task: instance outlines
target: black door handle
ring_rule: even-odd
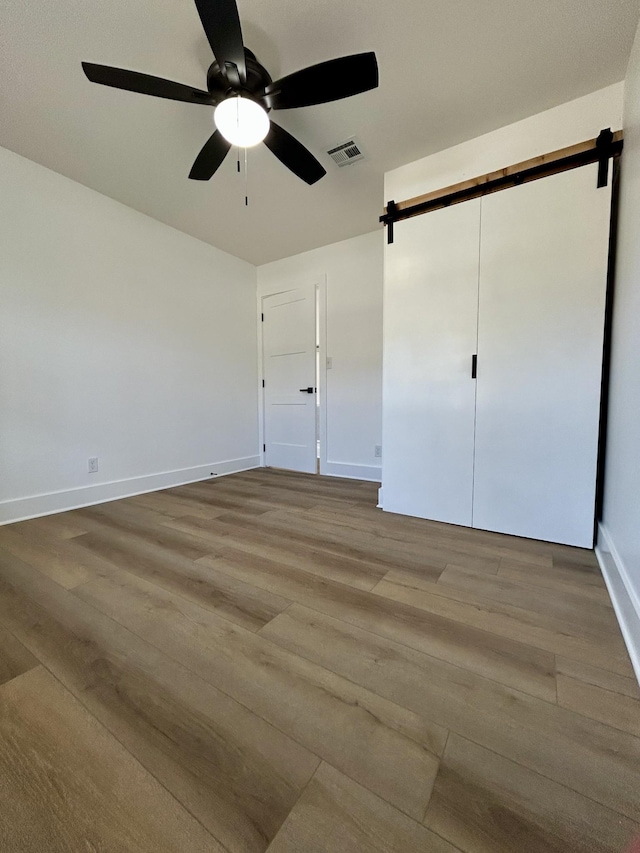
[[[301,392],[310,394],[314,393],[314,389],[312,386],[308,386],[310,387],[299,389]]]

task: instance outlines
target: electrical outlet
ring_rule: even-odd
[[[381,458],[382,456],[382,446],[380,445],[376,445],[374,449],[374,457],[377,458]]]
[[[88,459],[88,473],[94,473],[98,472],[98,457],[92,457]]]

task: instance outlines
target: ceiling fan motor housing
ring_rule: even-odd
[[[234,94],[242,94],[258,100],[264,96],[266,87],[271,83],[272,79],[268,72],[257,60],[253,52],[245,47],[246,67],[246,82],[238,87],[231,84],[226,75],[221,69],[218,61],[214,61],[209,68],[207,74],[207,88],[210,93],[221,100]],[[271,108],[264,102],[263,106],[268,112]]]

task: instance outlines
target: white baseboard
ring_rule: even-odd
[[[260,467],[260,456],[255,456],[229,460],[188,468],[102,483],[0,502],[0,525],[6,524],[74,509],[154,491],[208,479],[213,475],[220,476]]]
[[[640,684],[640,590],[637,590],[607,530],[603,525],[598,524],[598,542],[595,549],[596,555],[612,601],[625,643],[637,678]]]
[[[345,463],[327,461],[321,462],[321,468],[320,472],[322,475],[333,476],[344,478],[380,482],[381,478],[381,466],[357,465]]]

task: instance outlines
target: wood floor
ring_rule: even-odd
[[[4,853],[150,853],[208,851],[235,853],[510,853],[623,851],[640,829],[640,693],[593,553],[386,514],[376,509],[376,485],[262,469],[0,528],[0,850]]]

